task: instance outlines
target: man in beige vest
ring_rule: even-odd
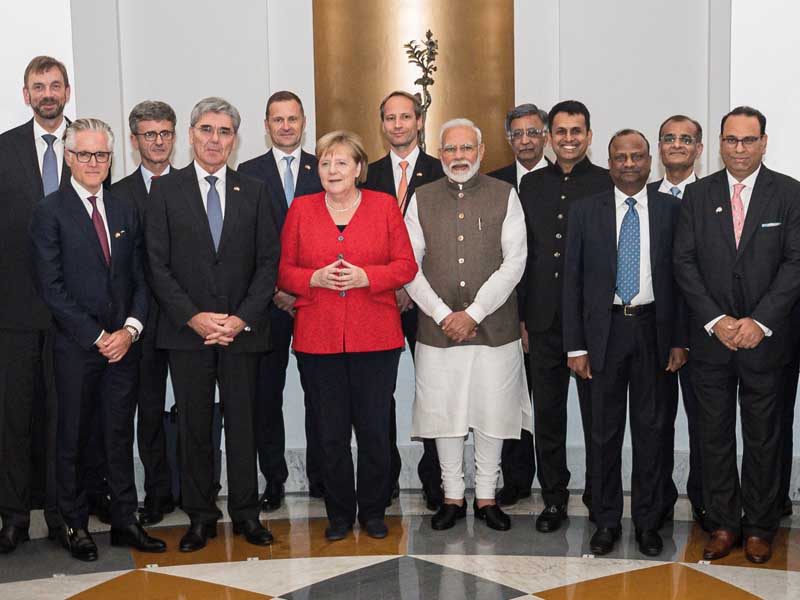
[[[415,279],[405,287],[420,310],[415,353],[416,392],[413,410],[412,437],[435,439],[441,465],[445,502],[431,521],[434,530],[450,529],[466,512],[463,460],[464,439],[473,430],[476,466],[474,515],[496,531],[510,529],[510,518],[494,503],[503,439],[519,439],[521,429],[531,429],[531,408],[525,380],[515,288],[524,271],[527,254],[524,215],[516,192],[510,184],[478,173],[484,152],[480,130],[468,119],[453,119],[442,126],[440,133],[440,157],[446,177],[418,188],[410,201],[405,220],[420,269]]]

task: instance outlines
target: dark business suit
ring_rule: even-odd
[[[53,380],[51,315],[35,288],[29,228],[33,211],[43,197],[43,186],[34,137],[33,119],[0,135],[0,274],[0,379],[3,383],[0,387],[0,510],[5,522],[27,529],[31,507],[45,506],[45,517],[49,526],[54,527],[61,521],[57,513],[55,481],[56,403]],[[69,167],[62,163],[61,183],[68,183],[71,175]]]
[[[404,211],[407,210],[408,204],[417,187],[434,181],[444,176],[440,160],[420,151],[413,169],[407,169],[407,185],[406,197],[399,202]],[[424,490],[438,490],[441,485],[441,469],[439,465],[438,454],[434,439],[423,439],[423,454],[418,464],[418,474]],[[366,189],[384,192],[396,198],[397,192],[391,158],[388,154],[368,166],[367,178],[363,186]],[[390,431],[391,449],[391,468],[390,482],[393,487],[399,480],[401,469],[401,459],[397,444],[396,413],[396,401],[393,395],[391,405]],[[417,307],[413,307],[401,314],[401,322],[403,333],[408,345],[413,361],[416,339],[418,318]]]
[[[155,346],[169,351],[169,364],[178,411],[180,447],[182,507],[193,523],[215,523],[218,517],[215,498],[211,436],[215,387],[218,382],[224,412],[228,485],[228,511],[234,522],[259,518],[254,419],[255,390],[259,356],[269,348],[268,303],[275,285],[279,251],[276,221],[263,184],[230,169],[226,169],[224,218],[218,249],[215,249],[194,163],[153,181],[145,212],[146,240],[151,288],[160,308]],[[194,315],[208,311],[236,315],[251,329],[242,331],[229,346],[204,346],[204,340],[187,324]]]
[[[790,314],[800,295],[800,183],[762,165],[752,191],[738,248],[735,243],[730,192],[726,170],[719,171],[687,187],[675,244],[674,256],[676,277],[691,310],[690,343],[692,354],[692,379],[698,400],[704,480],[703,493],[712,526],[734,533],[771,539],[778,525],[781,480],[782,410],[781,394],[784,369],[789,360]],[[753,349],[728,350],[714,335],[708,335],[704,325],[723,314],[736,318],[750,317],[773,331]],[[740,488],[737,469],[735,432],[737,385],[744,445]]]
[[[288,470],[285,458],[285,432],[283,414],[283,397],[294,321],[291,315],[270,303],[271,351],[261,357],[257,389],[256,418],[256,438],[260,468],[268,483],[282,484],[288,479]],[[284,189],[282,175],[276,162],[274,154],[272,150],[262,155],[240,164],[237,171],[266,183],[269,199],[278,218],[278,231],[282,228],[289,205]],[[316,158],[311,154],[301,150],[300,161],[294,197],[321,192],[322,188],[318,175]],[[306,454],[306,469],[309,485],[320,483],[322,476],[318,436],[314,432],[310,411],[305,409]],[[281,165],[285,171],[285,163]]]
[[[617,284],[618,236],[615,191],[607,191],[571,205],[564,279],[564,351],[587,350],[592,374],[592,509],[598,528],[620,526],[623,508],[621,462],[629,389],[631,429],[634,457],[632,480],[632,517],[636,527],[643,530],[658,530],[664,505],[664,437],[668,406],[678,394],[676,374],[666,372],[671,348],[685,347],[687,338],[685,310],[672,270],[672,244],[680,207],[679,201],[671,195],[647,191],[647,205],[636,209],[640,214],[646,210],[648,221],[650,265],[654,303],[640,304],[639,299],[644,290],[640,287],[632,302],[652,309],[637,316],[628,316],[613,307]]]
[[[691,381],[691,370],[688,363],[678,371],[681,394],[687,419],[689,438],[689,470],[686,487],[687,494],[693,507],[697,510],[705,507],[702,494],[702,467],[700,443],[700,434],[698,430],[697,413],[697,401]],[[665,513],[672,509],[678,497],[678,491],[673,479],[674,461],[674,449],[675,431],[674,427],[678,405],[677,397],[669,397],[670,402],[667,408],[665,444],[664,451],[665,469],[664,490]],[[663,180],[659,180],[648,184],[648,192],[658,192]],[[691,361],[691,351],[688,359]]]
[[[111,495],[111,518],[113,527],[124,528],[134,523],[137,500],[133,463],[133,422],[138,374],[139,347],[135,343],[118,363],[109,363],[94,346],[102,331],[112,333],[121,329],[129,316],[146,323],[148,304],[148,294],[144,277],[143,238],[139,216],[135,206],[105,190],[103,197],[106,215],[105,226],[109,234],[111,263],[107,265],[89,213],[71,183],[64,183],[58,191],[46,197],[35,210],[30,228],[38,290],[53,315],[56,326],[54,349],[55,378],[58,397],[58,431],[56,464],[59,510],[67,526],[86,529],[88,522],[88,499],[78,469],[83,454],[88,451],[89,427],[97,408],[102,405],[103,436]]]
[[[800,302],[797,302],[792,310],[790,318],[790,338],[788,346],[789,361],[784,368],[783,381],[783,390],[781,394],[782,412],[781,420],[783,427],[783,438],[781,462],[782,466],[781,487],[779,491],[778,502],[782,506],[787,499],[791,500],[790,490],[793,459],[793,426],[798,385],[798,370],[800,370]]]

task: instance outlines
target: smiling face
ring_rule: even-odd
[[[478,172],[484,153],[484,145],[478,143],[476,130],[467,126],[454,126],[445,131],[442,139],[441,160],[444,173],[452,182],[463,183],[469,180]]]
[[[93,194],[98,192],[109,171],[111,161],[100,163],[92,156],[88,162],[80,162],[77,158],[77,153],[82,152],[107,152],[111,150],[106,133],[88,130],[76,132],[73,146],[67,149],[65,153],[65,162],[70,168],[72,175],[81,186]]]
[[[327,193],[335,198],[344,198],[350,196],[355,191],[356,181],[361,172],[361,164],[357,163],[348,147],[342,144],[338,144],[331,147],[329,152],[324,155],[319,159],[318,170],[322,186]]]
[[[671,120],[664,124],[660,133],[659,152],[662,163],[667,171],[680,171],[693,168],[703,149],[703,144],[697,141],[698,133],[696,126],[689,120]],[[671,143],[663,141],[666,135],[668,139],[675,138]],[[691,139],[693,143],[686,143]]]
[[[651,158],[645,140],[638,134],[633,133],[619,136],[612,141],[609,153],[609,169],[611,178],[617,188],[629,195],[633,195],[641,190],[645,186],[650,172]]]
[[[760,124],[757,117],[744,115],[731,115],[726,120],[720,140],[720,154],[727,169],[737,180],[741,181],[754,172],[761,163],[767,147],[767,134],[761,135]],[[725,138],[735,138],[739,140],[735,145],[726,143]],[[742,140],[746,138],[757,138],[751,143],[745,144]]]
[[[207,173],[214,173],[226,164],[235,144],[236,136],[233,126],[233,119],[228,115],[223,113],[207,112],[200,117],[195,125],[189,129],[189,139],[193,149],[196,161]]]
[[[383,112],[382,130],[386,140],[395,151],[403,157],[414,149],[417,143],[419,129],[422,127],[422,119],[416,117],[413,102],[406,97],[397,95],[390,98],[384,103]]]
[[[587,129],[584,114],[571,114],[564,112],[559,112],[553,117],[553,121],[550,125],[551,145],[559,164],[563,170],[569,170],[584,158],[592,141],[592,131]]]
[[[70,97],[70,87],[65,84],[62,73],[56,66],[41,73],[30,73],[23,89],[23,95],[25,103],[31,106],[37,121],[59,120]]]
[[[302,136],[306,123],[300,104],[296,100],[274,101],[269,108],[269,114],[265,120],[265,124],[273,145],[285,153],[290,154],[300,145]]]

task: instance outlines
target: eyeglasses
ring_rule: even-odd
[[[620,165],[624,165],[627,161],[629,157],[634,163],[640,163],[644,161],[648,158],[648,154],[639,153],[635,153],[630,155],[622,154],[614,155],[611,159],[615,164]]]
[[[441,152],[449,156],[454,156],[457,152],[460,149],[463,154],[467,154],[471,153],[476,150],[477,146],[470,144],[464,144],[459,146],[453,145],[447,145],[441,148]]]
[[[543,129],[536,128],[532,128],[522,129],[516,129],[510,132],[509,137],[513,140],[521,140],[526,134],[528,138],[539,138],[544,137],[546,131]]]
[[[665,134],[660,137],[660,141],[665,144],[673,144],[677,141],[682,145],[688,146],[692,145],[696,143],[696,139],[691,136],[687,134],[682,134],[678,136],[674,134]]]
[[[172,139],[174,135],[174,130],[163,130],[159,132],[153,130],[142,133],[133,133],[137,136],[142,137],[149,142],[155,141],[159,137],[164,141],[168,141]]]
[[[738,138],[734,136],[727,136],[722,138],[721,137],[721,142],[727,146],[731,148],[737,147],[740,143],[746,148],[750,148],[760,140],[762,136],[747,136],[742,138]]]
[[[79,151],[67,150],[74,155],[79,163],[89,163],[93,156],[97,163],[107,163],[112,155],[112,152],[106,151],[91,152],[85,151]]]
[[[214,127],[210,125],[199,125],[192,128],[202,137],[209,138],[216,132],[220,138],[230,138],[234,136],[235,132],[232,128],[224,127]]]

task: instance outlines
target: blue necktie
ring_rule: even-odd
[[[294,197],[295,191],[295,184],[291,166],[294,157],[290,156],[286,156],[282,159],[287,162],[284,175],[284,188],[287,204],[290,206]]]
[[[54,151],[53,145],[57,138],[51,134],[46,134],[42,136],[47,145],[43,158],[42,169],[42,177],[44,196],[46,196],[58,189],[59,185],[58,168],[56,155]]]
[[[215,176],[208,176],[204,179],[211,185],[207,195],[207,216],[215,249],[218,250],[223,224],[223,216],[221,206],[221,202],[219,194],[215,187],[216,182],[218,178]]]
[[[629,208],[622,221],[619,238],[617,260],[617,273],[616,288],[617,294],[625,305],[630,304],[631,300],[638,294],[640,283],[640,232],[639,217],[635,208],[636,200],[628,197],[625,201]]]
[[[679,198],[681,194],[680,188],[676,187],[678,186],[674,186],[670,188],[670,192],[674,197],[678,197]]]

